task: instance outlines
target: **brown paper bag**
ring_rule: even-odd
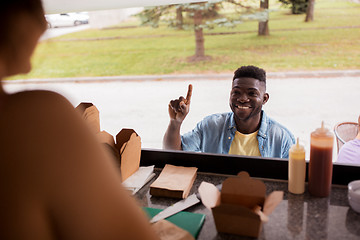
[[[197,168],[193,167],[182,167],[166,164],[159,176],[150,186],[150,194],[154,196],[170,197],[175,198],[183,199],[187,197],[195,180],[197,173]]]

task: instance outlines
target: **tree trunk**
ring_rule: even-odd
[[[194,15],[195,39],[196,43],[195,58],[203,58],[205,57],[204,38],[203,34],[203,30],[200,26],[202,22],[202,11],[200,10],[196,10]]]
[[[182,11],[183,11],[182,7],[180,7],[176,9],[176,29],[181,30],[183,29],[183,18]]]
[[[196,46],[195,51],[195,55],[191,56],[186,59],[190,62],[194,62],[212,60],[211,56],[205,56],[204,38],[203,31],[202,27],[200,26],[202,23],[203,16],[203,12],[204,11],[196,9],[194,13],[194,29]]]
[[[308,0],[308,4],[306,14],[305,22],[310,22],[314,20],[314,10],[315,0]]]
[[[269,35],[269,33],[268,20],[264,21],[266,22],[259,22],[258,27],[258,35],[261,36],[265,36]],[[269,0],[260,0],[260,8],[263,9],[268,9],[269,7]]]

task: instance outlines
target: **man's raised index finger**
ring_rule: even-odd
[[[187,95],[186,98],[187,101],[186,102],[187,104],[190,103],[191,98],[192,94],[192,90],[193,88],[192,84],[189,84],[188,89]]]

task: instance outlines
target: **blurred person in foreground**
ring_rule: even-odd
[[[30,91],[7,94],[4,90],[0,80],[0,159],[1,163],[0,174],[0,239],[158,239],[141,209],[122,187],[120,176],[111,158],[107,155],[74,108],[64,97],[56,93],[47,91]],[[45,30],[47,25],[44,16],[41,0],[13,0],[0,2],[0,79],[22,73],[27,73],[31,70],[30,58],[37,44],[39,38]]]
[[[355,139],[352,140],[347,142],[340,148],[337,161],[339,163],[344,163],[349,164],[360,165],[360,116],[359,114],[358,121],[358,125],[359,123],[358,129],[358,133]]]
[[[190,132],[180,136],[180,129],[183,122],[189,111],[192,92],[192,85],[189,85],[187,97],[183,97],[170,101],[169,108],[170,123],[164,136],[163,143],[164,149],[195,151],[209,153],[228,154],[269,157],[278,158],[288,158],[290,148],[295,142],[293,134],[287,129],[266,115],[261,107],[269,100],[269,95],[266,91],[266,73],[263,69],[253,66],[242,66],[234,72],[229,102],[232,112],[211,115],[206,117]]]

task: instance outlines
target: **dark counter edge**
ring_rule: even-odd
[[[197,167],[199,172],[203,172],[220,174],[235,175],[241,171],[247,171],[252,177],[284,180],[288,180],[288,159],[241,156],[203,153],[150,149],[142,149],[140,165],[143,166],[148,166],[155,165],[156,168],[163,168],[166,164],[170,164],[178,166],[193,167]],[[360,166],[356,166],[343,164],[333,163],[333,173],[332,184],[345,185],[352,181],[360,179]],[[305,166],[308,170],[308,161]],[[306,182],[307,180],[307,173],[306,175]]]

